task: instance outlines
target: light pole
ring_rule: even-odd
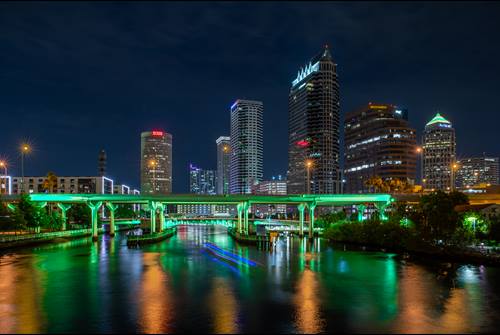
[[[312,167],[313,163],[313,161],[311,160],[307,160],[306,162],[307,180],[306,193],[309,194],[310,194],[310,168]]]
[[[423,190],[424,188],[424,181],[425,181],[423,173],[423,148],[421,147],[417,147],[416,150],[417,153],[420,157],[420,170],[422,185]]]
[[[5,186],[5,194],[7,194],[7,166],[6,162],[2,161],[0,161],[0,167],[3,167],[4,169],[4,178],[0,179],[0,196],[2,193],[2,180],[4,180]]]
[[[30,146],[27,144],[25,143],[21,145],[21,170],[22,174],[21,187],[21,193],[24,193],[24,155],[30,151]]]
[[[155,178],[156,166],[157,164],[155,160],[151,160],[149,163],[149,165],[153,170],[153,190],[152,194],[154,194],[156,190],[156,183]]]
[[[459,166],[457,162],[453,162],[451,166],[451,185],[450,189],[452,193],[455,189],[455,172],[458,168]]]

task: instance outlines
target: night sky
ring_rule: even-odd
[[[261,100],[264,104],[264,178],[287,173],[287,112],[289,88],[299,68],[328,44],[338,65],[342,117],[347,112],[369,102],[392,103],[408,109],[411,124],[420,134],[425,124],[439,110],[456,128],[458,157],[483,154],[499,156],[500,91],[500,2],[451,3],[367,2],[352,3],[330,2],[257,2],[253,3],[209,2],[86,3],[44,2],[0,3],[0,157],[7,158],[10,164],[9,175],[20,175],[19,143],[26,138],[33,144],[34,152],[26,159],[25,175],[45,175],[50,169],[58,175],[96,175],[98,151],[104,147],[108,156],[108,175],[118,182],[139,188],[140,131],[162,128],[173,135],[173,192],[188,192],[188,166],[190,162],[207,169],[216,169],[216,137],[229,134],[229,106],[238,98]]]

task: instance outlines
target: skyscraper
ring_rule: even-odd
[[[374,191],[371,187],[366,186],[365,182],[371,177],[378,176],[384,180],[397,179],[406,181],[410,184],[414,184],[416,177],[416,130],[409,126],[407,110],[388,104],[369,104],[346,115],[344,125],[345,147],[344,158],[344,175],[346,180],[345,193],[362,193]]]
[[[98,161],[98,176],[105,176],[106,172],[106,159],[107,161],[106,153],[104,149],[102,149],[99,154]]]
[[[339,121],[340,117],[338,76],[336,70],[336,66],[327,45],[324,50],[316,56],[305,66],[298,71],[297,78],[293,80],[289,95],[289,106],[288,129],[289,138],[288,161],[288,193],[297,194],[309,192],[319,194],[341,193],[341,182],[339,166]],[[305,184],[309,181],[309,187]]]
[[[458,163],[458,168],[456,182],[457,180],[456,186],[464,188],[476,186],[482,184],[499,185],[499,157],[488,157],[484,153],[482,157],[469,157],[461,159]]]
[[[172,135],[166,132],[158,130],[146,131],[141,133],[141,193],[146,194],[167,194],[172,192]]]
[[[438,113],[437,113],[433,119],[426,124],[423,135],[423,185],[425,189],[446,190],[452,189],[452,166],[455,162],[456,158],[456,152],[455,131],[452,127],[452,124]]]
[[[217,148],[217,194],[229,194],[229,179],[230,175],[229,173],[230,161],[230,137],[226,136],[221,136],[216,140]]]
[[[263,103],[259,101],[243,100],[239,99],[231,107],[231,123],[230,146],[231,150],[230,169],[230,194],[250,194],[252,190],[252,186],[262,180],[263,176]]]
[[[191,163],[189,167],[190,181],[190,193],[199,194],[216,195],[216,185],[215,181],[216,177],[216,174],[214,170],[204,170],[195,166]]]

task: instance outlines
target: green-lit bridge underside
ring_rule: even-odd
[[[216,204],[214,205],[232,204],[237,205],[238,203],[247,202],[251,204],[291,204],[314,203],[321,206],[338,206],[368,203],[389,204],[392,198],[390,194],[363,194],[315,195],[313,194],[276,196],[260,195],[195,195],[191,194],[175,195],[133,195],[111,194],[31,194],[30,199],[35,202],[79,203],[86,203],[89,201],[95,201],[110,202],[120,204],[147,204],[151,201],[167,204]],[[11,196],[8,198],[17,198],[17,196]]]
[[[394,199],[388,194],[336,194],[332,195],[324,194],[319,195],[313,194],[291,195],[201,195],[186,194],[176,195],[138,195],[106,194],[31,194],[29,199],[43,207],[48,203],[57,203],[63,212],[64,219],[66,210],[73,204],[83,203],[88,205],[92,213],[91,218],[94,238],[97,238],[97,213],[102,205],[106,206],[110,213],[110,234],[114,236],[114,228],[115,224],[114,213],[118,204],[132,204],[147,205],[150,211],[151,234],[156,233],[156,217],[158,212],[160,221],[159,230],[164,229],[165,219],[165,205],[201,204],[208,205],[235,205],[238,212],[238,218],[235,222],[238,234],[249,235],[249,224],[248,211],[251,205],[258,204],[277,204],[296,205],[299,212],[300,234],[302,236],[306,208],[309,213],[309,237],[313,235],[314,227],[315,207],[320,206],[339,206],[356,205],[358,210],[358,218],[362,221],[364,209],[371,203],[378,209],[381,219],[385,219],[385,209]],[[20,196],[9,196],[4,199],[11,202],[16,202]]]

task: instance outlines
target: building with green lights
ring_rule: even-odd
[[[416,130],[410,127],[406,110],[390,104],[377,104],[371,103],[347,114],[345,118],[344,129],[345,142],[344,161],[344,175],[346,180],[345,193],[365,193],[375,191],[371,188],[364,183],[371,177],[378,176],[385,180],[398,179],[414,185],[416,177]]]
[[[327,45],[325,48],[306,65],[299,70],[296,79],[292,81],[289,96],[288,138],[288,161],[287,186],[289,194],[311,193],[316,194],[330,194],[341,193],[341,181],[339,165],[339,124],[340,120],[339,87],[336,66]]]
[[[424,189],[437,190],[450,190],[454,188],[452,182],[454,171],[452,171],[454,165],[456,161],[456,148],[455,131],[451,123],[438,113],[437,113],[433,119],[426,124],[423,135],[423,178],[422,180]]]

